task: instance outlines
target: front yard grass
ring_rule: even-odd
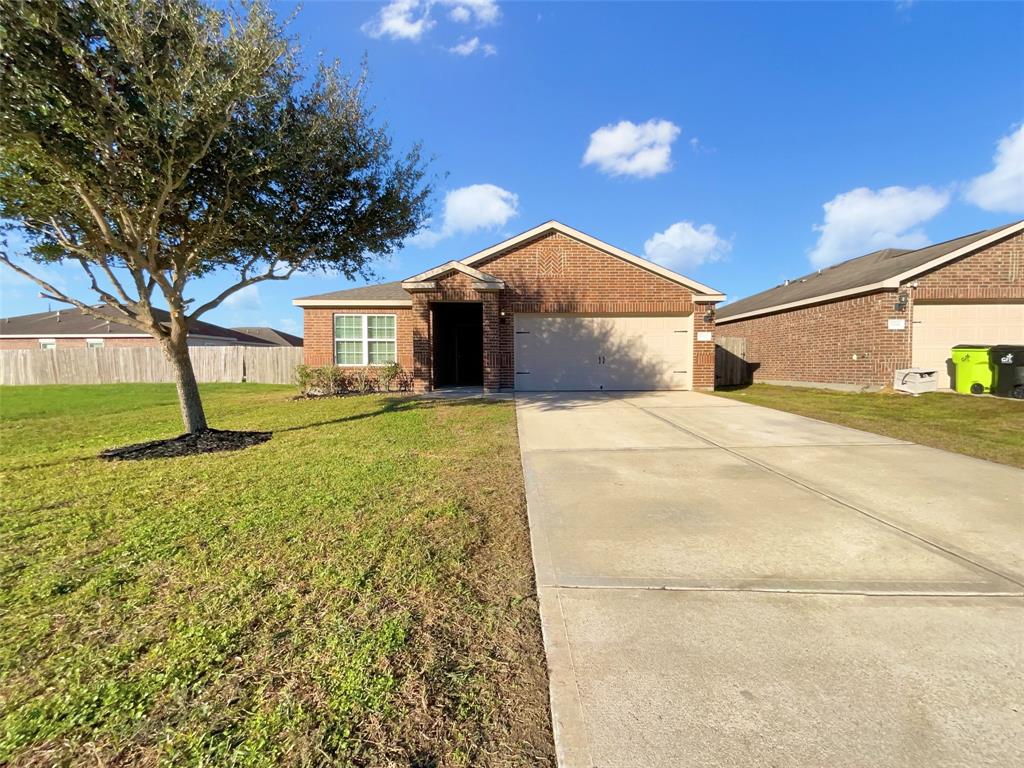
[[[914,397],[892,393],[849,393],[830,390],[757,384],[748,387],[716,391],[715,395],[772,408],[1013,466],[1024,467],[1024,403],[1003,398],[969,396],[937,392]]]
[[[107,463],[94,458],[100,449],[179,433],[180,419],[172,385],[3,388],[0,392],[0,475],[3,486],[0,571],[0,765],[173,765],[532,766],[553,764],[544,667],[513,410],[510,403],[403,401],[376,396],[295,402],[290,387],[213,385],[202,388],[210,422],[218,428],[273,430],[272,441],[243,451],[155,461]]]

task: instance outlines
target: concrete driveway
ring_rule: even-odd
[[[667,393],[518,395],[517,411],[559,758],[563,768],[685,766],[830,767],[1024,765],[1024,471],[704,394]]]

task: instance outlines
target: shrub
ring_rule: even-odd
[[[378,370],[377,377],[381,392],[390,392],[393,383],[397,384],[401,389],[404,372],[402,367],[398,362],[394,362]]]
[[[347,391],[348,387],[347,377],[343,371],[334,365],[328,365],[316,367],[304,365],[299,365],[296,369],[296,384],[303,395],[314,396],[335,395]]]

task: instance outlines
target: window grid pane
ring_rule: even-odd
[[[362,345],[362,341],[346,341],[340,340],[336,342],[336,363],[344,365],[358,365],[363,363],[362,357],[363,353]]]
[[[367,316],[368,339],[395,340],[395,317],[382,315],[372,316]]]
[[[335,315],[335,335],[336,339],[347,340],[362,340],[362,324],[363,316],[359,315]]]
[[[396,345],[394,341],[371,341],[368,343],[369,349],[369,364],[389,364],[396,361]]]

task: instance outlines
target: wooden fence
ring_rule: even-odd
[[[745,338],[737,337],[716,337],[715,360],[715,380],[716,386],[739,386],[751,383],[751,371],[747,359],[747,346]]]
[[[128,347],[124,348],[78,348],[43,350],[0,350],[0,385],[147,383],[173,382],[172,370],[161,349],[153,347]],[[220,382],[244,382],[284,384],[294,383],[295,366],[303,362],[303,348],[279,347],[212,346],[190,348],[190,354],[199,383]]]

